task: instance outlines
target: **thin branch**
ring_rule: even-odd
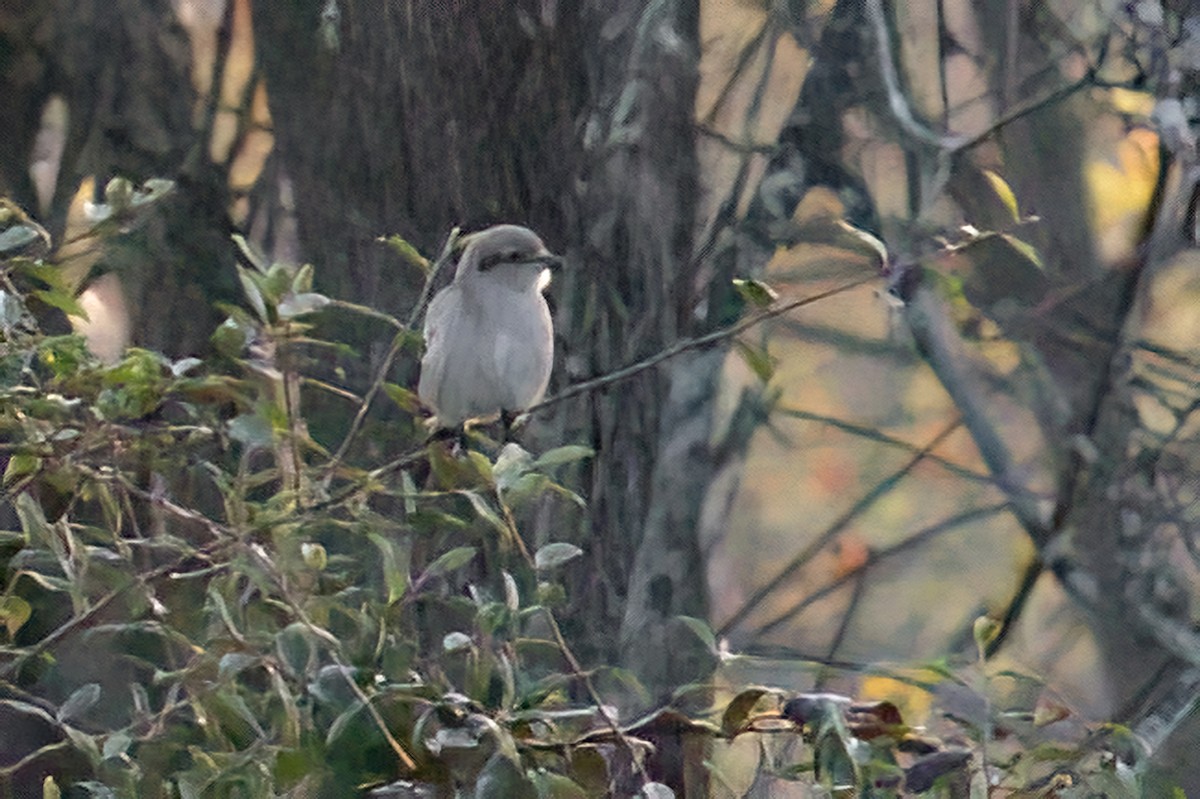
[[[801,307],[836,295],[858,287],[876,279],[876,275],[872,274],[835,288],[812,295],[784,302],[779,302],[732,325],[695,338],[683,339],[645,359],[597,377],[569,385],[558,393],[527,409],[525,413],[533,413],[581,394],[599,389],[614,383],[631,378],[685,352],[707,346],[735,336],[761,323]]]
[[[863,438],[903,449],[912,453],[921,452],[921,447],[882,432],[873,427],[860,425],[825,415],[785,406],[775,407],[775,413],[779,415],[824,424]],[[973,470],[955,463],[947,458],[929,452],[926,456],[928,460],[958,477],[992,485],[996,482],[994,477],[990,474]]]
[[[886,18],[881,0],[865,0],[865,11],[876,39],[880,70],[887,92],[889,106],[893,116],[902,129],[916,140],[933,145],[942,151],[954,152],[962,148],[965,138],[959,134],[941,133],[931,130],[916,119],[901,85],[897,71]]]
[[[905,318],[918,349],[952,399],[983,458],[998,485],[1013,503],[1014,513],[1034,544],[1041,550],[1049,542],[1051,534],[1040,498],[1024,485],[1014,463],[1009,447],[993,419],[996,410],[989,402],[976,369],[946,311],[932,289],[919,285],[914,295],[905,306]]]
[[[409,772],[416,771],[417,766],[412,757],[391,732],[382,716],[371,700],[351,676],[351,668],[345,663],[342,643],[338,638],[322,628],[314,624],[291,593],[284,575],[259,546],[248,546],[248,551],[273,578],[282,597],[298,620],[316,637],[329,643],[329,655],[345,683],[367,710],[374,724],[384,737],[392,751]]]
[[[944,533],[950,532],[961,526],[1010,510],[1008,501],[983,507],[967,510],[918,531],[896,544],[882,549],[869,551],[867,558],[862,563],[809,594],[783,612],[752,631],[749,636],[751,640],[759,639],[783,624],[794,620],[796,616],[813,604],[831,594],[853,579],[885,560],[926,543]]]
[[[372,404],[407,339],[408,332],[415,330],[430,300],[436,280],[446,265],[452,261],[452,255],[459,238],[460,228],[456,227],[450,231],[439,255],[427,276],[421,292],[408,320],[406,328],[397,333],[358,409],[349,429],[338,449],[324,468],[326,478],[332,475],[344,459],[350,447],[360,431]]]
[[[757,589],[729,619],[725,621],[717,632],[720,636],[726,634],[754,611],[761,602],[793,576],[794,572],[803,566],[857,518],[878,501],[892,491],[899,482],[955,431],[962,425],[962,419],[956,419],[938,433],[933,439],[900,468],[877,484],[808,544],[771,579]]]

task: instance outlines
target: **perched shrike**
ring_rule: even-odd
[[[425,349],[417,392],[424,403],[435,410],[440,427],[453,427],[471,419],[524,410],[540,401],[547,387],[553,362],[553,329],[549,309],[542,293],[550,281],[549,266],[560,262],[531,230],[517,225],[498,225],[469,236],[452,283],[437,293],[429,305],[424,325]]]

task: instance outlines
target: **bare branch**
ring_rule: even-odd
[[[945,427],[924,447],[900,468],[882,480],[811,541],[771,579],[761,586],[725,621],[717,632],[722,635],[726,634],[749,616],[765,598],[775,591],[859,516],[894,489],[896,485],[952,433],[962,425],[962,419],[956,419]]]

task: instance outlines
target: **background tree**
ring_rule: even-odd
[[[1106,671],[1099,710],[1136,723],[1156,755],[1164,741],[1191,742],[1184,720],[1196,666],[1189,610],[1194,592],[1189,466],[1195,463],[1193,318],[1170,301],[1195,290],[1197,20],[1182,2],[1115,9],[1094,3],[743,3],[728,2],[443,4],[207,3],[178,1],[173,8],[133,1],[111,16],[90,8],[5,8],[7,129],[17,145],[0,164],[3,185],[29,208],[36,205],[30,170],[48,97],[64,97],[67,123],[48,227],[70,240],[70,205],[84,176],[170,174],[179,184],[173,200],[140,231],[142,250],[109,244],[80,259],[87,273],[101,256],[121,265],[135,342],[179,355],[203,350],[213,320],[182,312],[232,295],[231,250],[223,244],[232,223],[280,258],[313,261],[324,293],[405,314],[420,288],[420,274],[376,237],[396,231],[431,254],[453,224],[527,222],[569,257],[556,292],[563,397],[539,413],[535,443],[589,443],[597,456],[573,476],[589,507],[568,532],[548,509],[533,514],[539,540],[571,539],[586,551],[573,567],[569,629],[588,662],[624,662],[661,698],[683,682],[708,676],[715,656],[686,617],[716,617],[735,648],[763,652],[812,625],[788,626],[821,595],[851,591],[824,655],[836,661],[874,574],[942,529],[1001,523],[974,508],[888,547],[853,536],[855,523],[923,463],[937,462],[958,421],[917,445],[908,464],[868,488],[823,530],[801,530],[798,554],[749,577],[741,602],[722,596],[714,613],[704,581],[735,513],[742,465],[755,431],[791,412],[778,393],[786,343],[729,327],[763,302],[762,320],[788,306],[751,280],[774,275],[799,292],[833,292],[885,268],[911,340],[949,395],[981,461],[955,473],[974,480],[986,466],[987,490],[1026,536],[1031,553],[1023,576],[995,575],[1011,594],[993,650],[1009,644],[1048,571],[1084,613]],[[322,363],[358,386],[392,355],[366,322],[345,339],[370,356]],[[1105,195],[1096,165],[1108,152],[1144,167],[1146,195]],[[866,352],[870,337],[852,323],[839,329],[842,359]],[[192,45],[190,83],[177,22],[187,23]],[[935,653],[959,651],[968,636],[939,638]],[[826,416],[822,421],[861,435],[871,426]],[[813,563],[834,563],[833,581],[813,580]],[[117,70],[127,51],[153,67]]]

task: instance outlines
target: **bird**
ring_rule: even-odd
[[[425,351],[421,363],[417,396],[436,414],[436,426],[444,429],[500,414],[506,425],[514,415],[539,403],[547,390],[553,364],[554,334],[550,310],[543,293],[550,282],[550,268],[562,263],[532,230],[519,225],[500,224],[470,235],[451,283],[433,297],[426,314],[424,326]]]

